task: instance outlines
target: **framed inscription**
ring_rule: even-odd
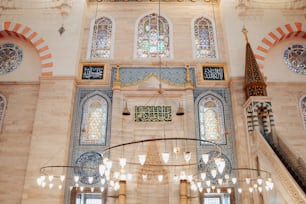
[[[135,122],[171,122],[172,120],[171,110],[171,106],[135,106]]]
[[[223,81],[227,80],[226,72],[224,64],[204,64],[206,65],[201,65],[201,70],[203,78],[201,78],[205,81]]]
[[[80,78],[82,80],[102,80],[104,79],[105,65],[106,64],[96,63],[83,63],[81,64],[80,75],[81,75]]]

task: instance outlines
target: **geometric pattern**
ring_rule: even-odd
[[[40,58],[41,62],[41,76],[52,76],[53,74],[53,62],[51,53],[48,46],[43,38],[39,36],[36,32],[32,31],[30,27],[21,24],[8,21],[7,21],[0,24],[0,38],[11,37],[19,38],[20,39],[24,41],[30,42],[33,45],[37,52]]]
[[[293,23],[292,23],[277,27],[276,29],[268,33],[268,35],[262,39],[255,52],[255,57],[257,61],[259,68],[263,68],[263,65],[266,57],[270,49],[280,42],[287,39],[294,37],[300,37],[306,39],[306,24],[304,24],[300,22],[295,22]]]

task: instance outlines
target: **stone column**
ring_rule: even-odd
[[[126,181],[120,180],[122,181],[119,181],[120,186],[119,191],[118,202],[119,200],[118,204],[126,204]]]
[[[180,204],[187,204],[188,202],[188,184],[187,180],[180,180]]]

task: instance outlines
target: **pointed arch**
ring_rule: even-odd
[[[193,20],[192,24],[193,42],[194,54],[194,58],[198,59],[205,58],[217,58],[217,43],[216,39],[215,26],[213,21],[206,17],[202,16]]]
[[[90,30],[90,34],[88,44],[87,54],[87,58],[88,60],[93,59],[108,59],[113,57],[114,37],[115,23],[111,16],[102,15],[92,20]]]
[[[225,123],[225,117],[224,112],[225,114],[224,106],[225,102],[220,96],[215,93],[208,91],[197,98],[195,102],[195,106],[197,115],[196,114],[197,120],[196,131],[199,138],[204,140],[208,140],[220,144],[225,144],[227,143],[225,135],[226,130]]]
[[[0,95],[0,133],[2,130],[3,122],[5,113],[6,111],[7,101],[5,96],[1,94]]]
[[[304,95],[300,98],[299,105],[300,109],[303,123],[304,125],[304,132],[306,136],[306,95]]]
[[[280,42],[286,39],[293,37],[300,37],[306,39],[306,24],[304,24],[300,22],[293,22],[295,23],[288,24],[281,26],[277,27],[276,29],[272,31],[265,37],[261,40],[261,42],[257,48],[255,52],[255,57],[258,64],[259,68],[263,68],[263,65],[266,57],[270,49]]]
[[[110,118],[109,114],[111,109],[110,107],[110,103],[106,96],[99,92],[95,91],[84,98],[81,102],[81,108],[80,119],[81,117],[80,126],[80,136],[79,141],[80,145],[100,145],[104,146],[107,145],[107,140],[109,130],[108,126],[110,125],[109,117]]]
[[[136,58],[150,58],[157,59],[159,56],[165,58],[171,58],[171,25],[169,20],[165,17],[155,12],[144,15],[137,21],[136,25],[135,50],[135,54]]]
[[[8,36],[18,38],[22,40],[26,41],[33,45],[37,52],[40,58],[41,62],[41,76],[52,76],[53,74],[53,62],[52,55],[47,44],[43,38],[36,32],[35,32],[29,27],[21,24],[8,21],[7,21],[0,24],[0,39]]]

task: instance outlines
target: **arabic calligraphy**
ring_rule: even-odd
[[[223,67],[211,67],[203,66],[203,79],[206,80],[225,80],[224,74],[224,70]]]
[[[103,79],[104,67],[104,65],[91,65],[89,66],[83,66],[82,73],[82,79],[88,80],[92,80]]]
[[[135,122],[168,122],[172,121],[171,106],[135,106]]]

